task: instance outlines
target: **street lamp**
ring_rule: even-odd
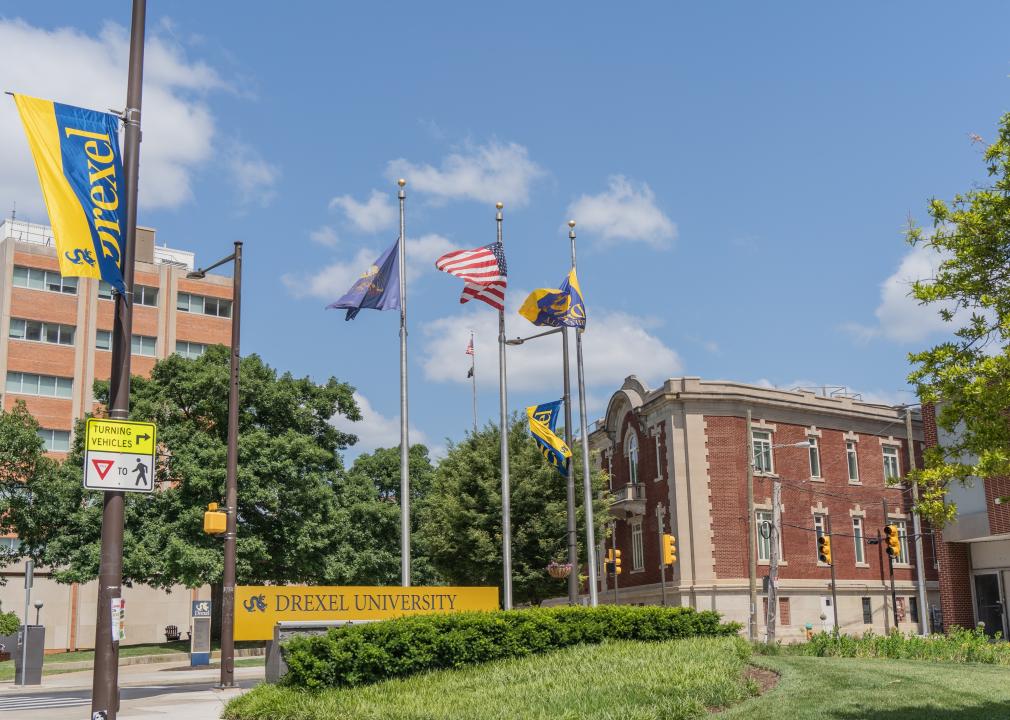
[[[224,562],[222,584],[221,662],[219,688],[234,687],[234,627],[236,572],[237,494],[239,380],[242,241],[235,241],[233,253],[206,268],[200,268],[187,274],[187,279],[204,279],[207,272],[228,262],[234,262],[232,312],[229,402],[227,436],[227,454],[225,511],[227,515],[227,524],[224,536]]]
[[[40,619],[40,612],[44,605],[43,601],[39,600],[34,603],[36,611],[36,621],[35,625],[37,626],[41,623],[39,621]]]

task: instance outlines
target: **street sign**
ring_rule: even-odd
[[[156,427],[153,423],[92,418],[87,421],[86,431],[84,469],[84,487],[89,489],[140,492],[152,492],[154,488],[154,462],[156,442]]]

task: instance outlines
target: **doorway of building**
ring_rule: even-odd
[[[985,632],[991,636],[999,632],[1006,638],[1006,630],[1004,626],[1004,614],[1000,581],[998,573],[975,574],[974,583],[977,621],[984,624]]]

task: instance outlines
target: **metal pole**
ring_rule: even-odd
[[[834,620],[834,626],[836,635],[839,630],[839,615],[837,597],[837,588],[836,571],[833,554],[834,549],[832,546],[832,562],[830,563],[831,573],[831,580],[832,600]],[[830,515],[826,515],[825,519],[827,536],[831,545],[833,546],[833,542],[831,526],[831,520]]]
[[[894,627],[896,631],[900,631],[895,584],[894,571],[894,557],[889,553],[886,553],[888,560],[891,590],[892,608],[894,623]],[[888,519],[888,505],[885,498],[882,502],[885,526],[889,524]]]
[[[882,584],[886,589],[886,582],[884,581],[883,566],[883,542],[880,530],[878,528],[877,533],[876,543],[878,550],[878,559],[880,560],[881,570],[880,575]],[[885,598],[884,609],[883,618],[884,616],[885,633],[889,632],[888,615],[886,597]]]
[[[663,519],[664,509],[662,504],[658,503],[656,507],[657,529],[657,533],[659,552],[659,566],[661,577],[661,603],[665,608],[667,601],[665,579],[665,569],[666,567],[664,555],[664,523]]]
[[[920,633],[925,636],[930,634],[930,627],[928,613],[926,587],[924,573],[924,557],[921,521],[917,506],[919,501],[918,482],[912,482],[911,487],[913,502],[912,516],[913,520],[914,543],[916,559],[916,574],[918,597]],[[916,467],[912,418],[910,407],[905,407],[905,415],[906,433],[908,448],[908,465],[909,471],[914,471]]]
[[[582,339],[583,329],[576,329],[577,376],[579,396],[580,428],[583,476],[584,511],[585,519],[588,574],[590,578],[589,586],[590,606],[594,607],[598,606],[598,594],[595,577],[597,560],[596,555],[595,526],[593,503],[592,480],[588,442],[588,427]],[[572,269],[576,268],[575,233],[575,220],[570,220],[569,224],[570,230],[569,234],[572,258]]]
[[[234,672],[234,635],[236,571],[237,559],[237,491],[239,399],[242,252],[243,242],[235,241],[234,246],[233,286],[228,424],[227,430],[226,505],[227,523],[224,541],[224,562],[222,584],[221,662],[219,688],[235,687]]]
[[[405,189],[406,180],[401,178],[397,181],[399,186],[400,234],[398,250],[400,317],[400,465],[401,482],[400,486],[401,524],[401,585],[408,588],[411,584],[411,546],[409,458],[408,399],[407,350],[407,327],[405,229]]]
[[[781,484],[777,478],[773,478],[772,508],[773,526],[770,542],[770,561],[767,600],[768,604],[766,620],[767,638],[768,643],[774,642],[776,633],[777,605],[777,580],[779,560],[779,547],[781,528],[780,508],[781,504]]]
[[[747,459],[746,457],[747,468],[748,538],[749,566],[749,600],[750,604],[749,621],[749,639],[754,643],[757,639],[757,558],[756,515],[754,495],[753,457],[752,436],[752,414],[749,408],[746,413]]]
[[[616,521],[611,523],[612,533],[612,545],[614,561],[613,564],[614,586],[614,603],[615,605],[619,604],[618,579],[617,554]]]
[[[568,594],[569,604],[577,604],[579,592],[577,534],[574,472],[574,463],[569,460],[566,478],[567,540],[567,561],[572,567],[572,571],[568,577]],[[573,446],[573,438],[570,381],[568,327],[564,327],[562,332],[564,409],[565,417],[565,441],[570,450]]]
[[[22,630],[21,685],[26,686],[27,664],[28,627],[31,590],[33,583],[33,577],[34,565],[33,561],[29,559],[25,565],[25,597],[24,620]]]
[[[122,195],[125,211],[124,246],[121,250],[121,268],[127,296],[116,292],[110,382],[109,416],[114,419],[127,419],[129,411],[132,332],[132,298],[134,281],[141,119],[146,0],[133,0],[126,108],[124,112],[124,170],[126,186]],[[124,492],[107,490],[104,494],[98,586],[95,651],[91,708],[93,713],[104,711],[108,720],[115,720],[119,708],[118,663],[119,643],[112,638],[112,601],[121,598],[122,584],[124,509]]]
[[[476,380],[475,361],[476,351],[474,343],[474,334],[471,330],[471,369],[472,391],[473,419],[473,430],[475,437],[478,431],[477,410],[477,401]]]
[[[499,380],[500,398],[500,422],[502,497],[502,513],[503,573],[504,577],[503,594],[503,605],[506,610],[512,609],[512,575],[510,505],[510,491],[508,441],[508,427],[505,336],[505,326],[504,311],[499,311],[499,356],[500,376]],[[502,243],[502,214],[503,202],[496,203],[497,242]]]

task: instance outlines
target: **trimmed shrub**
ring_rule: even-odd
[[[602,606],[596,608],[568,607],[488,612],[420,615],[373,623],[331,629],[324,635],[294,637],[281,646],[289,670],[282,680],[285,685],[315,689],[360,685],[428,671],[459,667],[501,659],[528,656],[580,644],[619,640],[654,641],[703,636],[711,637],[737,634],[740,623],[721,623],[719,613],[683,608]]]
[[[18,632],[21,624],[17,615],[13,612],[0,612],[0,636],[13,635]]]
[[[896,631],[881,636],[870,631],[859,637],[829,633],[818,633],[808,642],[797,647],[802,654],[823,657],[880,658],[961,663],[979,663],[1001,665],[1010,665],[1010,644],[1003,642],[995,642],[980,629],[967,630],[955,627],[947,635],[935,634],[925,637],[912,634],[905,635]]]

